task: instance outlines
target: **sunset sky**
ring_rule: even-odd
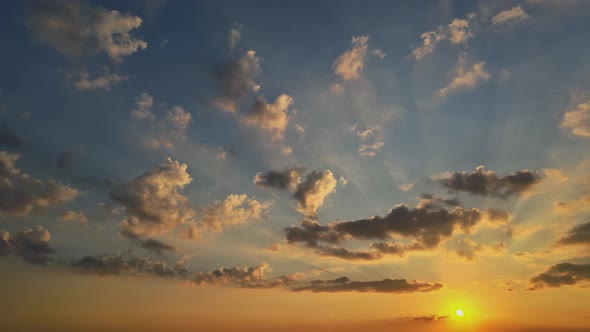
[[[590,331],[590,2],[538,0],[506,1],[139,1],[3,1],[0,10],[0,331]]]

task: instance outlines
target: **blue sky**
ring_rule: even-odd
[[[524,290],[530,279],[560,262],[575,262],[587,268],[587,245],[555,249],[554,243],[586,221],[588,211],[575,205],[586,196],[589,123],[588,2],[523,1],[370,1],[275,2],[265,1],[176,2],[168,1],[11,2],[3,4],[0,13],[0,151],[15,164],[5,168],[26,185],[62,186],[49,195],[41,189],[1,189],[0,196],[23,199],[29,208],[16,213],[17,205],[0,207],[0,228],[13,235],[38,225],[50,233],[53,261],[74,262],[81,257],[118,253],[189,265],[191,271],[207,271],[223,266],[254,266],[262,261],[271,265],[275,276],[321,270],[323,280],[345,275],[362,280],[401,278],[444,282],[451,290],[464,280],[447,276],[436,258],[441,255],[486,272],[502,259],[511,276],[479,275],[477,281],[498,287],[498,278],[507,278]],[[348,233],[338,242],[313,244],[288,238],[289,225],[305,231],[307,221],[328,231],[341,232],[337,223],[385,215],[403,203],[411,209],[434,209],[448,213],[478,209],[482,215],[493,209],[506,212],[502,225],[462,232],[456,224],[429,249],[425,236],[393,231],[382,238]],[[416,242],[423,248],[409,249],[403,260],[387,257],[351,260],[324,251],[332,245],[359,253],[375,253],[371,243],[390,238],[407,247]],[[470,180],[457,185],[453,178],[486,175],[486,189],[470,187]],[[170,245],[174,251],[145,250],[149,239]],[[264,183],[272,177],[286,177],[289,169],[294,173],[288,184]],[[524,183],[509,179],[510,174],[533,177]],[[486,256],[493,246],[501,247],[500,254]],[[466,255],[461,244],[482,257]],[[447,205],[441,199],[456,199],[461,204]],[[192,239],[185,234],[190,228],[199,234]],[[64,187],[76,191],[67,198]]]

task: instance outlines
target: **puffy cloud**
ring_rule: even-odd
[[[115,10],[110,11],[101,7],[95,7],[79,2],[43,1],[34,3],[32,12],[28,19],[28,25],[41,41],[67,56],[79,56],[91,53],[104,52],[114,61],[120,62],[124,56],[128,56],[140,50],[147,48],[147,42],[133,37],[130,33],[141,26],[142,18],[135,16],[121,13]]]
[[[63,211],[63,212],[59,214],[58,218],[60,221],[71,222],[77,222],[82,225],[88,223],[88,219],[85,213],[81,212],[77,212],[68,210],[69,211]]]
[[[364,67],[365,59],[369,49],[368,47],[369,35],[363,36],[353,36],[351,43],[353,47],[340,55],[334,62],[332,67],[334,71],[334,74],[345,80],[354,80],[359,78],[360,74]],[[370,53],[383,59],[384,53],[379,49],[375,49]],[[333,85],[331,89],[336,93],[341,93],[342,89]]]
[[[437,282],[434,283],[414,280],[412,282],[405,279],[387,279],[376,281],[351,281],[347,278],[341,278],[336,281],[328,282],[316,282],[304,287],[294,288],[295,291],[329,292],[361,292],[384,293],[402,293],[429,292],[439,290],[445,286],[441,283]]]
[[[152,96],[146,93],[141,93],[136,100],[137,108],[131,111],[131,116],[135,121],[147,123],[151,132],[144,137],[143,141],[146,146],[156,149],[163,148],[169,148],[173,147],[174,143],[185,139],[186,135],[186,131],[192,119],[191,114],[185,110],[182,106],[174,106],[169,110],[161,114],[155,114],[152,110],[154,100]]]
[[[579,104],[572,110],[566,111],[564,115],[563,119],[561,123],[561,128],[569,132],[574,136],[587,138],[590,137],[590,100]]]
[[[230,194],[224,201],[217,201],[212,205],[204,209],[203,214],[200,220],[201,226],[208,230],[220,232],[226,226],[244,224],[255,220],[259,220],[267,214],[271,203],[269,202],[261,202],[253,198],[249,198],[244,194],[239,195],[235,194]]]
[[[266,263],[262,263],[256,266],[248,267],[239,266],[237,267],[224,267],[208,272],[200,272],[195,274],[191,281],[198,285],[215,285],[232,284],[239,285],[244,287],[250,284],[265,281],[269,278],[267,275],[271,270],[270,266]]]
[[[247,125],[260,128],[270,133],[274,139],[283,139],[285,130],[289,120],[288,114],[290,105],[293,103],[293,98],[286,94],[282,94],[272,103],[268,103],[264,98],[260,97],[253,104],[249,112],[244,115],[243,122]]]
[[[257,173],[253,180],[254,183],[260,185],[264,187],[273,188],[292,191],[296,190],[297,186],[300,184],[301,180],[300,176],[305,171],[305,167],[297,167],[293,167],[287,168],[281,171],[270,171],[266,173]]]
[[[176,274],[176,270],[167,266],[166,262],[160,261],[152,261],[145,257],[124,257],[119,254],[112,254],[110,255],[86,256],[76,261],[70,263],[71,267],[78,271],[89,274],[94,274],[102,276],[115,275],[128,275],[140,277],[145,276],[174,277]]]
[[[541,180],[541,173],[534,171],[526,170],[522,170],[507,176],[498,176],[494,171],[485,171],[483,166],[478,166],[474,172],[456,172],[437,178],[438,182],[443,186],[454,191],[464,191],[474,195],[491,196],[505,199],[513,195],[520,195],[525,193]]]
[[[514,25],[521,22],[529,17],[526,13],[521,6],[515,6],[508,10],[501,11],[492,18],[492,24],[497,27],[500,26]]]
[[[420,60],[434,51],[435,48],[438,43],[446,40],[456,45],[461,44],[465,44],[468,40],[474,36],[474,33],[470,30],[469,21],[474,15],[470,14],[467,20],[463,19],[455,19],[449,24],[445,26],[443,25],[432,31],[425,32],[421,35],[422,41],[421,45],[412,50],[412,55],[416,60]]]
[[[34,228],[28,228],[21,232],[19,232],[12,236],[6,231],[0,230],[0,255],[11,252],[28,262],[34,264],[39,264],[43,265],[52,260],[53,259],[46,255],[54,253],[54,249],[50,247],[48,243],[51,238],[51,236],[49,232],[41,226],[37,226]]]
[[[582,224],[577,225],[568,231],[566,235],[559,239],[558,243],[566,245],[577,244],[583,244],[590,245],[590,221]]]
[[[124,81],[128,80],[128,76],[120,75],[109,72],[111,71],[107,68],[104,73],[99,75],[92,78],[89,73],[84,71],[73,73],[69,73],[67,76],[68,80],[72,83],[77,90],[85,91],[86,90],[94,90],[101,89],[106,91],[110,90],[112,86],[116,85]]]
[[[254,77],[260,72],[260,64],[261,58],[257,56],[255,51],[249,50],[239,61],[231,61],[218,67],[213,76],[214,79],[217,84],[220,94],[211,100],[212,104],[223,111],[234,113],[238,112],[238,102],[250,92],[259,92],[260,86],[254,81]]]
[[[50,179],[45,181],[34,178],[16,168],[14,164],[20,155],[7,153],[6,151],[0,151],[0,216],[25,216],[32,212],[38,212],[64,203],[73,199],[80,194],[77,190],[69,186]]]
[[[589,281],[590,279],[590,264],[559,263],[550,267],[547,271],[532,278],[530,281],[533,285],[529,290],[535,290],[544,286],[553,287],[559,287],[565,285],[573,285],[580,282]]]
[[[244,25],[240,24],[234,23],[232,29],[230,29],[228,36],[228,44],[230,49],[234,49],[237,44],[240,41],[241,37],[241,33]]]
[[[314,171],[307,174],[304,182],[299,183],[294,193],[294,198],[298,201],[297,210],[307,216],[311,217],[315,217],[318,209],[322,206],[326,197],[335,191],[337,185],[337,181],[331,170],[326,170],[324,171]]]
[[[437,94],[442,97],[448,96],[462,90],[468,89],[472,89],[483,81],[488,81],[491,76],[485,69],[485,61],[474,64],[469,68],[467,65],[465,56],[460,56],[456,69],[456,74],[448,85],[438,90]]]
[[[187,172],[187,166],[167,157],[160,165],[153,168],[153,170],[135,178],[132,182],[118,187],[111,191],[110,195],[113,200],[125,206],[127,215],[121,224],[121,233],[131,238],[141,235],[157,235],[167,233],[173,230],[178,226],[192,220],[195,216],[195,211],[189,206],[187,197],[178,192],[191,182],[192,178]]]

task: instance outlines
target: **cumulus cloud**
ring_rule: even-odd
[[[573,285],[578,283],[590,281],[590,264],[559,263],[550,267],[547,271],[532,278],[530,281],[533,285],[529,290],[535,290],[545,286],[552,287],[560,287],[566,285]]]
[[[67,79],[73,84],[76,89],[81,91],[90,90],[96,90],[100,89],[103,90],[108,91],[114,86],[124,81],[128,80],[128,76],[120,75],[114,73],[110,73],[110,69],[106,68],[103,73],[93,77],[86,71],[82,71],[68,74]]]
[[[37,226],[34,228],[28,228],[21,232],[19,232],[12,236],[6,231],[0,229],[0,255],[10,253],[12,253],[22,258],[29,263],[43,265],[52,260],[54,260],[46,255],[55,253],[55,250],[49,246],[49,241],[51,237],[50,233],[41,226]]]
[[[130,183],[117,187],[109,193],[113,200],[125,206],[127,215],[121,224],[121,233],[131,238],[143,235],[158,235],[167,233],[173,230],[178,226],[194,219],[196,212],[189,206],[187,197],[183,196],[179,191],[193,181],[187,171],[187,165],[175,161],[167,157],[160,165],[155,167],[149,172],[137,177]]]
[[[416,60],[420,60],[433,52],[437,44],[443,41],[449,41],[450,43],[455,45],[468,43],[466,42],[475,35],[471,30],[469,23],[470,19],[474,16],[470,13],[467,20],[463,19],[455,19],[447,25],[441,25],[435,30],[422,33],[421,37],[422,41],[421,45],[413,49],[411,54]]]
[[[239,107],[238,102],[250,92],[258,92],[261,86],[255,82],[254,78],[260,71],[260,64],[261,58],[257,56],[255,51],[249,50],[240,60],[228,62],[218,67],[214,73],[213,78],[217,84],[219,90],[219,94],[211,100],[212,104],[216,107],[226,112],[236,113]]]
[[[559,239],[558,243],[566,245],[579,244],[583,244],[590,245],[590,221],[585,223],[581,224],[575,226],[566,233],[566,235]]]
[[[283,139],[285,130],[289,120],[289,108],[294,99],[286,94],[282,94],[272,103],[268,103],[264,98],[260,97],[256,100],[249,111],[243,116],[243,122],[247,125],[260,128],[270,133],[274,139]]]
[[[204,209],[200,220],[201,226],[207,230],[221,232],[224,227],[249,223],[249,222],[262,219],[268,212],[271,202],[261,202],[253,198],[249,198],[244,194],[239,195],[235,194],[231,194],[222,201],[218,200],[212,205]]]
[[[45,181],[34,178],[15,167],[15,163],[20,156],[17,154],[12,154],[5,151],[0,151],[0,216],[17,216],[22,217],[27,215],[32,212],[40,212],[53,207],[60,205],[73,199],[79,195],[79,191],[67,185],[63,184],[51,179]]]
[[[590,137],[590,100],[586,101],[586,102],[578,104],[573,110],[569,110],[564,113],[563,119],[561,123],[561,128],[569,133],[574,136],[587,138]]]
[[[521,195],[525,193],[541,180],[542,174],[536,171],[522,170],[512,174],[504,176],[498,176],[494,171],[485,171],[483,166],[478,166],[474,172],[454,172],[447,175],[440,176],[437,180],[442,186],[454,191],[463,191],[474,195],[489,196],[505,199],[514,195]]]
[[[241,35],[243,27],[243,25],[241,24],[234,23],[232,28],[230,30],[228,36],[228,43],[230,50],[234,49],[237,44],[241,39]]]
[[[301,174],[306,171],[304,167],[297,167],[293,167],[287,168],[281,171],[274,171],[272,170],[266,173],[257,173],[253,180],[254,183],[263,186],[263,187],[274,188],[285,190],[294,191],[301,182]]]
[[[81,225],[87,224],[88,223],[88,219],[85,213],[83,212],[77,212],[69,210],[68,211],[64,211],[58,215],[58,220],[68,222],[77,222]]]
[[[305,181],[299,183],[294,193],[294,198],[298,201],[297,210],[300,212],[309,217],[315,217],[319,208],[323,205],[325,198],[335,191],[337,185],[337,181],[331,170],[326,170],[324,171],[314,171],[307,174]]]
[[[148,134],[143,133],[143,143],[147,146],[154,149],[165,148],[172,148],[176,142],[183,141],[186,137],[186,131],[192,120],[192,115],[182,107],[177,105],[162,113],[154,113],[152,110],[154,100],[152,96],[144,92],[139,95],[136,99],[137,108],[131,111],[130,116],[138,123],[146,123],[150,129]]]
[[[94,7],[81,2],[41,1],[33,3],[31,14],[27,21],[30,28],[40,40],[61,53],[70,57],[103,52],[113,61],[120,62],[122,58],[147,48],[147,42],[133,37],[130,32],[141,27],[142,21],[141,17],[121,13],[115,10],[108,10],[101,7]]]
[[[368,42],[370,38],[367,34],[364,36],[353,36],[351,43],[353,47],[340,55],[334,62],[332,67],[334,71],[334,74],[345,80],[354,80],[359,78],[364,66],[368,50]],[[383,58],[384,54],[380,49],[373,49],[370,54]],[[333,86],[331,88],[333,92],[340,93],[342,89]]]
[[[521,6],[515,6],[508,10],[501,11],[492,18],[492,22],[493,26],[497,27],[504,26],[512,26],[520,23],[529,17],[526,13]]]
[[[485,61],[473,64],[471,67],[467,66],[466,56],[461,55],[455,70],[455,75],[448,85],[442,88],[437,91],[438,96],[442,97],[446,97],[462,90],[473,89],[482,82],[488,81],[491,76],[485,69]]]
[[[83,273],[94,274],[101,276],[118,275],[127,275],[139,277],[146,276],[169,277],[173,277],[177,274],[175,269],[167,266],[166,262],[162,261],[152,261],[146,257],[125,257],[118,254],[110,254],[108,255],[86,256],[76,261],[70,262],[70,266],[75,270]]]

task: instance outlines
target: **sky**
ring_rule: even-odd
[[[590,331],[590,324],[590,136],[590,47],[586,33],[590,27],[590,2],[572,0],[470,1],[36,1],[0,3],[0,255],[0,320],[11,331],[359,331]]]

